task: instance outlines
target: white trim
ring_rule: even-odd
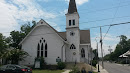
[[[43,26],[45,25],[37,24],[27,35],[19,44],[20,46],[25,40],[25,38],[26,40],[28,36],[39,26]],[[55,30],[54,32],[61,38],[60,39],[62,40],[66,43],[68,44],[69,43],[62,38],[61,37],[62,36],[59,36],[59,35]],[[41,19],[38,23],[42,20],[43,21],[48,25],[49,25],[49,24],[45,22],[45,21]],[[50,26],[49,26],[47,27],[52,27]],[[52,30],[54,30],[53,28]]]
[[[81,46],[84,45],[91,45],[89,44],[80,44]]]

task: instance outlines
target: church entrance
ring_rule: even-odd
[[[83,47],[81,50],[81,62],[85,62],[86,58],[85,60],[85,51]]]

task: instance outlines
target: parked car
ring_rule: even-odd
[[[32,73],[32,69],[26,66],[17,65],[7,64],[9,65],[4,65],[0,67],[0,73]]]

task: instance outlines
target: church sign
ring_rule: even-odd
[[[36,60],[35,63],[35,68],[40,68],[40,61]]]
[[[56,58],[56,62],[61,62],[61,60],[58,56],[58,58]]]

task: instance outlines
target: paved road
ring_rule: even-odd
[[[104,62],[104,66],[106,70],[110,73],[130,73],[130,66],[123,66],[119,64],[112,63]],[[100,62],[100,64],[101,64],[101,63]]]

